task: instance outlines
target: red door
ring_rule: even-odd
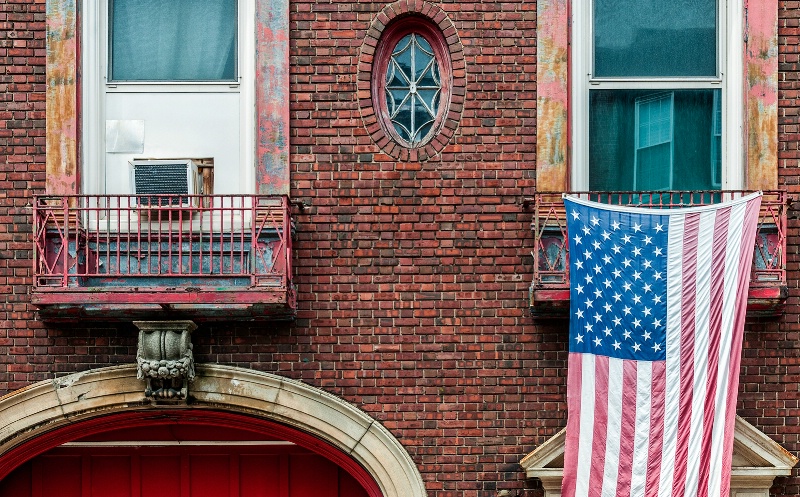
[[[367,497],[367,493],[352,476],[334,463],[315,453],[295,445],[270,442],[191,445],[190,441],[175,445],[157,446],[112,446],[100,444],[96,446],[61,446],[40,455],[18,468],[0,483],[0,496],[5,497],[284,497]]]

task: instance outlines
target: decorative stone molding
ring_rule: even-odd
[[[186,400],[188,392],[188,383],[194,381],[195,375],[194,359],[192,351],[191,334],[197,327],[192,321],[133,321],[139,329],[137,356],[137,378],[147,380],[145,396],[157,400]]]
[[[268,373],[214,364],[197,364],[194,384],[188,398],[189,406],[154,404],[145,397],[137,376],[137,369],[133,364],[88,371],[34,384],[0,398],[0,480],[22,463],[53,446],[53,434],[62,429],[79,434],[57,440],[56,445],[87,435],[80,432],[82,423],[100,417],[109,420],[109,427],[116,415],[167,414],[188,408],[241,414],[286,425],[317,437],[320,445],[330,446],[348,455],[374,478],[384,497],[426,497],[423,481],[412,459],[393,435],[377,421],[351,404],[331,394],[303,383]],[[41,441],[49,437],[49,446]]]
[[[782,447],[742,418],[737,416],[735,425],[730,496],[769,497],[769,491],[775,477],[791,475],[792,468],[797,464],[798,458],[788,452]],[[562,429],[543,444],[523,458],[520,463],[529,478],[540,478],[545,492],[545,497],[560,497],[564,462],[564,448],[566,429]]]

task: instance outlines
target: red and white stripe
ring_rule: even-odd
[[[741,241],[754,239],[760,204],[758,197],[721,207],[685,210],[670,215],[667,273],[667,339],[666,360],[653,362],[618,359],[570,352],[568,378],[568,415],[564,478],[562,492],[563,497],[613,496],[680,497],[719,497],[728,496],[744,314],[754,245]]]

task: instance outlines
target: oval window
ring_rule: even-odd
[[[374,101],[378,102],[379,120],[387,135],[402,146],[409,148],[421,147],[432,140],[440,129],[449,104],[451,69],[448,50],[441,32],[423,19],[412,17],[399,20],[384,31],[376,55],[377,70],[373,71],[372,92]]]

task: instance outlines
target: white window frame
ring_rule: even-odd
[[[105,93],[240,93],[240,171],[242,175],[241,194],[255,193],[255,36],[256,0],[238,0],[237,17],[238,40],[237,81],[201,82],[186,82],[108,81],[109,67],[109,0],[81,0],[82,15],[81,24],[81,103],[81,121],[82,131],[80,139],[81,173],[81,192],[101,195],[105,190],[106,179],[105,156]]]
[[[723,106],[722,133],[722,189],[743,189],[745,180],[744,171],[744,19],[743,0],[718,0],[718,75],[714,77],[670,78],[645,77],[641,78],[598,78],[593,76],[593,55],[592,46],[594,38],[592,16],[593,0],[572,0],[571,53],[571,109],[570,116],[572,128],[571,149],[571,188],[575,191],[589,191],[589,91],[604,89],[647,89],[667,91],[677,89],[721,89]]]

